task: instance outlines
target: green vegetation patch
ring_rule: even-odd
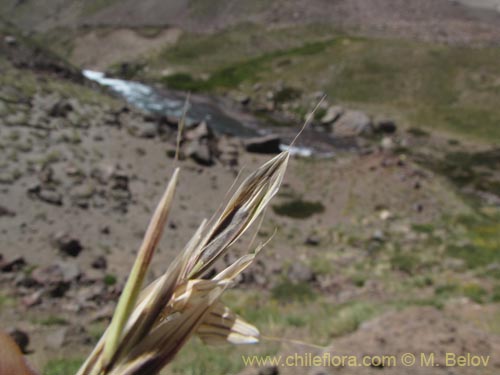
[[[463,47],[396,39],[346,36],[328,27],[299,27],[276,30],[264,30],[255,25],[245,24],[210,35],[186,34],[177,45],[164,51],[150,63],[160,72],[166,61],[172,66],[177,66],[194,74],[208,73],[210,77],[203,90],[211,90],[217,87],[234,87],[243,82],[275,82],[279,80],[308,91],[323,90],[331,97],[355,107],[367,107],[374,111],[393,112],[404,115],[412,127],[410,132],[416,136],[426,136],[426,127],[440,128],[483,139],[500,139],[500,110],[498,106],[500,99],[500,49],[491,47]]]
[[[73,374],[77,372],[83,362],[83,359],[53,359],[48,362],[43,371],[43,375],[64,375]]]
[[[500,175],[498,171],[500,171],[500,148],[493,148],[489,150],[472,153],[462,152],[452,152],[447,154],[442,158],[424,158],[419,161],[421,164],[444,176],[460,188],[472,188],[476,190],[489,193],[500,196]]]
[[[273,298],[281,302],[302,301],[300,302],[313,300],[317,297],[316,293],[310,284],[305,282],[294,283],[287,279],[284,279],[271,289],[271,293]]]
[[[500,264],[500,221],[497,215],[489,216],[469,215],[471,216],[463,216],[458,219],[458,224],[464,225],[469,242],[463,245],[457,244],[452,244],[447,247],[447,254],[450,256],[463,259],[469,268],[485,267],[496,264]]]
[[[219,88],[234,88],[245,81],[256,81],[260,76],[260,72],[272,71],[272,64],[276,59],[284,57],[305,56],[317,54],[323,51],[332,41],[326,42],[317,42],[308,44],[285,51],[276,51],[246,60],[238,61],[232,64],[223,66],[214,70],[206,80],[197,79],[186,73],[177,73],[166,77],[162,79],[163,83],[172,89],[186,90],[195,92],[200,91],[210,91]],[[286,101],[300,96],[300,90],[296,88],[286,87],[279,91],[277,100]],[[180,53],[181,56],[186,57],[190,56],[189,52]]]
[[[294,199],[283,203],[272,206],[274,212],[278,215],[283,216],[287,216],[293,218],[299,219],[306,218],[310,217],[315,214],[323,213],[325,209],[324,205],[320,202],[316,201],[310,201],[298,199]]]

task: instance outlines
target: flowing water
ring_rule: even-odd
[[[142,83],[114,78],[106,77],[104,73],[85,69],[82,74],[87,78],[109,88],[132,105],[137,107],[145,112],[178,118],[182,116],[185,98],[175,93],[158,90]],[[247,114],[231,112],[207,97],[199,96],[190,100],[186,122],[187,126],[204,121],[216,132],[244,138],[261,135],[269,133],[269,129],[264,126],[255,118]],[[313,134],[315,140],[299,147],[291,147],[286,144],[282,144],[281,148],[299,156],[308,157],[312,155],[326,157],[332,156],[331,144],[322,145],[322,148],[318,147],[326,139],[324,135]],[[293,138],[295,134],[291,128],[288,136],[285,135],[282,139]]]

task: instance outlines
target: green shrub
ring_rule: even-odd
[[[106,274],[104,278],[104,283],[109,286],[115,285],[117,281],[117,277],[116,276],[111,274]]]
[[[273,287],[271,293],[273,298],[279,301],[285,302],[296,301],[308,301],[312,300],[316,298],[316,294],[311,285],[305,282],[294,283],[287,279],[285,279]]]
[[[477,284],[473,283],[469,284],[467,284],[462,287],[463,294],[467,297],[473,301],[477,303],[482,303],[487,294],[487,292],[484,288]]]
[[[279,215],[284,216],[295,218],[307,218],[315,214],[324,212],[325,208],[321,202],[314,201],[308,201],[299,199],[295,199],[290,201],[280,204],[272,206],[274,212]]]

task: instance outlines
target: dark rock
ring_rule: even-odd
[[[15,328],[13,329],[12,329],[7,332],[9,335],[14,341],[18,346],[20,350],[23,354],[27,354],[29,352],[28,348],[30,341],[29,335],[26,332],[16,328]]]
[[[246,151],[255,153],[272,154],[277,154],[281,152],[280,148],[281,140],[278,136],[272,135],[267,135],[267,136],[245,139],[243,143]]]
[[[238,99],[241,105],[246,106],[248,106],[249,105],[251,101],[251,97],[247,95],[244,95],[239,98]]]
[[[46,203],[58,206],[61,206],[63,203],[63,198],[61,194],[56,191],[52,190],[45,189],[41,189],[36,196],[42,201]]]
[[[73,107],[70,102],[69,102],[65,100],[59,100],[49,111],[49,116],[54,117],[66,117],[67,114],[73,110]]]
[[[376,133],[390,134],[394,134],[397,130],[397,126],[394,121],[390,120],[382,120],[384,121],[380,121],[376,124],[375,129],[374,129]]]
[[[79,240],[75,238],[73,238],[66,234],[58,234],[55,239],[55,243],[58,249],[63,253],[70,256],[74,257],[78,256],[83,248]]]
[[[274,366],[270,366],[268,367],[260,368],[258,372],[258,375],[279,375],[279,372],[278,367]]]
[[[321,240],[319,236],[315,234],[312,234],[308,236],[305,241],[305,244],[311,246],[317,246],[320,244]]]
[[[289,268],[288,273],[288,277],[291,282],[296,283],[307,282],[311,282],[316,280],[316,276],[310,267],[309,267],[303,263],[293,263],[291,267]]]
[[[103,256],[99,256],[93,260],[91,266],[95,269],[103,270],[107,269],[107,259]]]
[[[62,298],[70,288],[70,282],[60,281],[50,286],[49,285],[48,293],[50,297],[55,298]]]
[[[3,272],[14,272],[20,270],[27,264],[22,256],[20,256],[10,261],[3,261],[3,259],[0,259],[0,271]]]
[[[16,216],[16,213],[13,211],[5,207],[0,205],[0,217],[12,217]]]
[[[124,174],[114,173],[112,177],[113,182],[112,189],[115,190],[129,191],[129,178],[128,176]]]

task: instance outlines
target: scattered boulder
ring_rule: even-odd
[[[289,268],[288,273],[288,278],[292,283],[311,282],[316,281],[316,276],[310,267],[309,267],[303,263],[293,263],[291,267]]]
[[[8,208],[0,205],[0,217],[12,217],[16,216],[16,213]]]
[[[34,292],[33,293],[22,298],[22,304],[27,307],[32,307],[37,305],[41,303],[42,302],[42,298],[43,290],[39,290]]]
[[[395,122],[391,120],[383,120],[378,122],[375,126],[374,130],[376,133],[387,134],[392,134],[396,133],[397,129],[397,126]]]
[[[10,272],[15,272],[21,269],[25,266],[26,266],[26,262],[22,256],[17,257],[9,261],[4,261],[2,257],[4,256],[0,257],[0,271],[5,273]]]
[[[45,267],[37,268],[32,272],[31,277],[38,285],[47,286],[63,282],[69,283],[79,278],[81,274],[79,267],[75,264],[71,262],[57,262]]]
[[[201,140],[197,140],[189,143],[186,149],[185,154],[192,159],[197,163],[204,166],[210,166],[214,164],[214,160],[212,151],[208,143]]]
[[[14,341],[16,343],[23,354],[27,354],[29,352],[28,348],[30,341],[29,335],[26,332],[16,328],[15,328],[8,331],[7,332],[9,335]]]
[[[277,366],[267,366],[269,367],[264,367],[259,369],[258,374],[261,375],[279,375],[279,371]]]
[[[186,131],[184,135],[184,140],[188,141],[192,141],[204,139],[212,139],[214,138],[214,134],[212,130],[205,121],[202,121],[202,122],[195,126],[191,127],[187,130]]]
[[[243,142],[245,149],[247,152],[267,154],[277,154],[281,152],[280,146],[281,142],[280,136],[272,135],[266,135],[266,136],[250,138],[244,140]]]
[[[339,119],[339,117],[343,115],[344,113],[344,108],[340,106],[336,105],[334,106],[329,107],[324,115],[320,120],[322,124],[327,125],[331,124]]]
[[[374,231],[371,237],[372,240],[375,241],[380,242],[384,242],[386,238],[383,231],[378,229]]]
[[[63,204],[63,199],[62,195],[58,192],[54,190],[51,190],[43,188],[44,189],[40,189],[40,190],[36,196],[42,201],[46,203],[58,206],[62,206]]]
[[[392,138],[387,136],[386,136],[380,141],[380,145],[382,149],[387,151],[393,149],[394,147],[394,142]]]
[[[63,327],[59,329],[52,332],[47,335],[45,340],[47,345],[49,348],[57,350],[57,349],[61,349],[65,342],[68,329],[67,327]]]
[[[347,137],[356,137],[362,135],[367,134],[372,131],[372,122],[368,115],[363,112],[359,111],[347,110],[332,124],[332,132],[334,136],[342,138]]]
[[[90,182],[86,182],[84,183],[74,187],[70,190],[70,197],[74,200],[89,199],[94,195],[95,191],[95,185]]]
[[[311,246],[317,246],[320,244],[321,240],[321,238],[316,234],[312,234],[308,236],[305,241],[305,244]]]
[[[116,172],[117,168],[116,165],[110,164],[100,164],[91,171],[91,176],[95,179],[101,184],[105,185],[108,184],[111,179]]]
[[[141,138],[153,138],[157,136],[158,132],[158,128],[156,124],[150,122],[146,122],[142,124],[141,125],[137,132],[137,136]]]
[[[73,107],[69,101],[62,99],[54,104],[50,109],[48,112],[49,116],[54,117],[66,117],[68,113],[72,111]]]
[[[93,260],[91,264],[92,268],[96,269],[103,270],[107,269],[107,259],[103,256],[99,256]]]
[[[63,233],[56,235],[54,240],[56,247],[63,253],[70,256],[74,257],[78,256],[83,248],[79,240],[68,235],[68,234]]]
[[[5,44],[10,45],[8,46],[13,46],[17,45],[17,40],[14,36],[10,35],[8,35],[4,37],[4,40]]]

